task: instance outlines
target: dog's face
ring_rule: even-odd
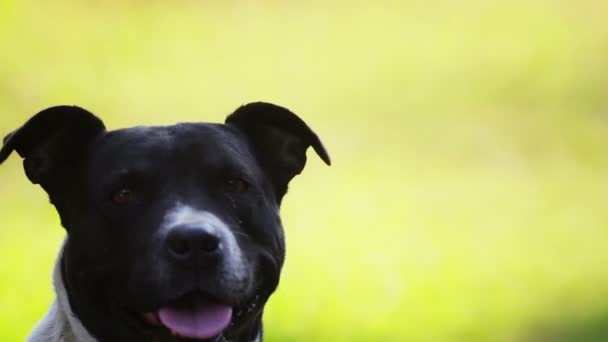
[[[189,123],[159,127],[137,127],[108,132],[101,121],[89,112],[76,107],[53,107],[41,112],[6,138],[0,157],[2,163],[14,149],[24,158],[24,168],[30,180],[41,185],[48,193],[68,233],[61,264],[62,274],[72,310],[90,332],[101,341],[252,340],[258,332],[264,305],[278,285],[285,249],[279,206],[290,180],[304,169],[306,149],[311,145],[329,165],[329,157],[315,134],[294,114],[284,108],[265,103],[253,103],[240,108],[227,118],[226,124]]]

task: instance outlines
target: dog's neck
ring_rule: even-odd
[[[65,282],[62,272],[63,255],[65,244],[65,240],[61,248],[54,267],[53,274],[53,284],[56,294],[56,298],[46,314],[34,329],[28,338],[26,342],[97,342],[97,339],[92,336],[84,326],[78,317],[75,316],[69,302],[68,294],[66,289]],[[254,338],[249,341],[253,342],[262,342],[261,323]]]
[[[65,240],[61,248],[54,267],[53,274],[53,284],[56,294],[56,298],[47,313],[34,329],[27,340],[29,342],[96,342],[96,339],[89,333],[80,320],[76,317],[71,309],[62,273],[62,263]]]

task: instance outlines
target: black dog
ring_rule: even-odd
[[[56,106],[42,111],[5,138],[0,154],[0,164],[15,150],[23,157],[24,171],[31,182],[42,186],[57,210],[68,234],[56,265],[54,282],[57,298],[28,341],[105,341],[262,341],[262,315],[266,301],[278,285],[285,252],[283,230],[279,214],[279,206],[291,179],[303,170],[309,145],[329,165],[330,159],[319,139],[303,121],[287,109],[267,103],[252,103],[239,108],[227,118],[225,124],[189,123],[158,127],[137,127],[107,132],[100,119],[80,107]]]

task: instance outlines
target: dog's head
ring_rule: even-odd
[[[59,106],[43,110],[5,138],[0,154],[0,164],[15,150],[23,158],[24,170],[31,182],[42,186],[55,206],[68,233],[60,265],[71,308],[87,329],[102,341],[250,340],[258,331],[264,305],[278,285],[285,249],[279,206],[291,179],[302,171],[306,162],[306,150],[310,145],[328,165],[329,157],[317,136],[301,119],[287,109],[267,103],[252,103],[239,108],[227,118],[225,124],[189,123],[158,127],[136,127],[108,132],[99,118],[79,107]]]

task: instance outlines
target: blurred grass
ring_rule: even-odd
[[[608,307],[607,194],[608,37],[608,3],[599,1],[387,1],[280,2],[276,1],[177,2],[141,1],[40,2],[0,0],[0,131],[7,134],[40,109],[61,103],[82,105],[100,115],[111,129],[144,123],[168,123],[191,120],[220,121],[238,105],[255,100],[273,101],[295,110],[319,133],[335,162],[329,169],[310,155],[308,169],[295,180],[282,210],[288,238],[288,256],[282,285],[267,307],[266,326],[268,341],[554,341],[605,341],[603,325]],[[0,170],[0,341],[21,341],[52,300],[50,272],[63,232],[43,192],[26,181],[15,155]]]

